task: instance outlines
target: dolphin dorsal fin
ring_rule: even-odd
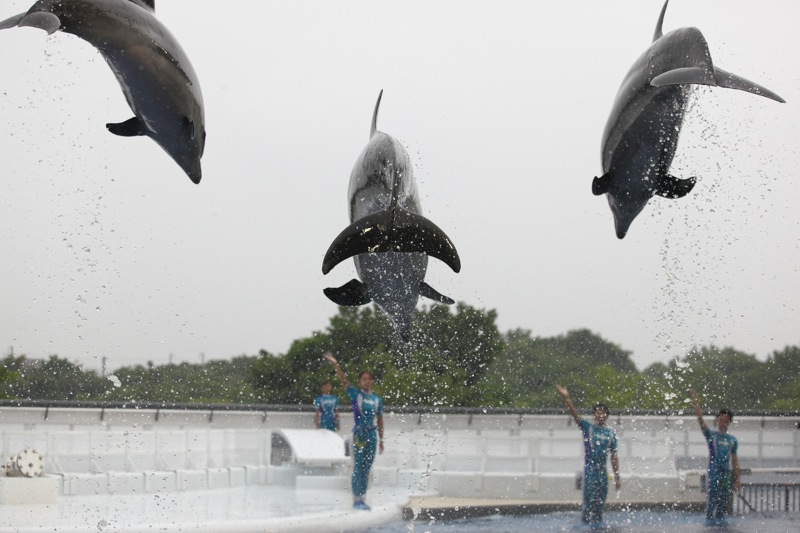
[[[377,118],[380,104],[382,96],[383,90],[381,90],[377,99],[372,120],[370,138],[374,136],[377,130]]]
[[[654,34],[653,41],[654,42],[662,37],[663,35],[662,27],[665,14],[669,0],[666,0],[662,8],[655,30]]]

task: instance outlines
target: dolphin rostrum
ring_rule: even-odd
[[[692,27],[680,28],[663,36],[662,25],[669,0],[664,3],[657,23],[652,44],[635,62],[625,77],[618,92],[602,138],[602,166],[604,175],[593,179],[592,190],[595,195],[606,194],[614,219],[617,238],[623,239],[633,221],[654,194],[667,198],[680,198],[689,193],[695,184],[696,178],[681,179],[668,174],[674,156],[687,105],[689,85],[696,84],[722,87],[741,90],[782,102],[782,98],[766,88],[713,65],[707,43],[699,30]]]
[[[106,125],[111,133],[122,136],[148,135],[170,155],[196,184],[201,180],[201,160],[205,142],[204,108],[200,86],[192,66],[178,42],[154,15],[154,0],[39,0],[26,12],[0,22],[0,29],[29,26],[45,30],[49,34],[59,31],[73,34],[97,48],[115,75],[135,116],[124,122]]]
[[[410,157],[400,142],[389,135],[377,130],[377,117],[382,94],[382,90],[375,105],[372,122],[370,140],[359,156],[351,173],[348,196],[351,225],[339,234],[330,246],[323,260],[322,271],[325,275],[341,261],[353,256],[357,272],[361,280],[353,279],[341,287],[324,289],[325,295],[337,305],[358,306],[374,301],[389,315],[402,339],[407,342],[410,338],[411,316],[420,295],[445,304],[452,304],[453,300],[439,293],[424,281],[429,255],[440,259],[456,272],[460,272],[460,260],[454,245],[444,232],[421,214],[420,202]]]

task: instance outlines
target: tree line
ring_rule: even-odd
[[[340,308],[325,330],[293,342],[286,354],[272,354],[267,351],[199,364],[185,363],[160,365],[148,364],[123,367],[104,377],[54,354],[44,361],[13,355],[6,356],[0,369],[0,397],[12,399],[180,403],[279,404],[310,404],[320,391],[322,381],[333,378],[332,368],[320,357],[324,350],[336,354],[347,375],[355,376],[360,370],[371,369],[376,379],[376,391],[389,406],[561,408],[561,402],[553,387],[556,382],[566,386],[577,404],[585,407],[602,400],[616,410],[635,409],[681,412],[689,410],[688,389],[695,388],[703,395],[707,409],[725,406],[738,411],[800,411],[800,347],[788,346],[769,355],[765,361],[730,347],[703,346],[638,371],[630,352],[584,328],[553,337],[537,337],[530,330],[516,329],[501,334],[496,324],[497,313],[459,303],[451,308],[437,305],[415,311],[413,339],[407,344],[396,339],[389,319],[377,307]],[[340,386],[336,391],[345,405],[347,398]]]

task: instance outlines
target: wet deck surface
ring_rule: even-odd
[[[554,502],[523,500],[446,498],[410,494],[408,490],[389,489],[378,487],[369,491],[367,499],[374,509],[369,512],[352,510],[349,490],[317,490],[268,485],[209,490],[111,496],[105,495],[60,497],[56,504],[0,505],[0,533],[89,532],[183,531],[286,533],[313,531],[317,533],[338,532],[387,533],[431,532],[500,533],[575,531],[604,531],[620,533],[777,533],[800,532],[800,514],[762,513],[733,517],[721,524],[708,525],[704,517],[702,500],[652,506],[653,502],[628,502],[609,500],[603,528],[592,528],[581,522],[578,502]]]
[[[0,532],[134,532],[143,531],[274,532],[307,532],[359,531],[384,523],[401,521],[402,507],[409,501],[407,491],[385,490],[378,488],[369,492],[367,500],[374,507],[371,512],[352,510],[349,490],[299,490],[282,486],[249,486],[234,488],[148,494],[79,496],[60,497],[56,504],[0,505]]]

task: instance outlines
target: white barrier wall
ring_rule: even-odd
[[[4,407],[0,409],[0,452],[5,456],[32,447],[44,455],[48,474],[59,476],[62,494],[124,493],[187,490],[265,483],[296,484],[319,483],[323,475],[332,485],[346,487],[347,472],[327,470],[312,466],[271,464],[272,434],[276,430],[313,428],[313,412],[212,411]],[[404,486],[413,492],[437,493],[444,496],[574,501],[581,499],[575,480],[582,467],[582,444],[579,430],[568,415],[406,414],[389,412],[384,415],[386,431],[385,453],[375,460],[372,485]],[[707,460],[707,447],[694,417],[614,416],[608,423],[617,432],[625,499],[630,500],[686,501],[703,499],[698,480]],[[800,468],[800,432],[797,420],[783,417],[736,417],[730,431],[739,438],[739,461],[743,468]],[[343,437],[347,438],[349,415],[343,412]]]

